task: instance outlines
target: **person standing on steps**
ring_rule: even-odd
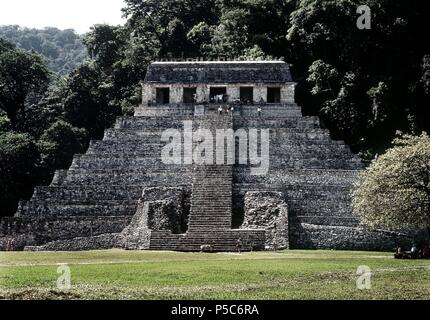
[[[218,111],[219,115],[222,115],[223,111],[222,106],[219,106]]]
[[[242,239],[239,237],[236,243],[236,248],[238,253],[241,253],[242,247]]]

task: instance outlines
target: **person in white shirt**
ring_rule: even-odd
[[[418,258],[418,249],[415,243],[412,245],[411,252],[411,258],[416,259],[414,258]]]

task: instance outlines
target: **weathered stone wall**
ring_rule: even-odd
[[[202,62],[156,62],[148,66],[145,83],[174,84],[180,83],[195,84],[200,83],[209,84],[232,83],[245,83],[249,82],[256,83],[285,83],[292,82],[292,78],[288,64],[280,61],[254,61],[240,62],[236,61],[216,62]]]
[[[147,204],[148,225],[149,229],[156,231],[164,230],[168,230],[174,233],[181,233],[181,222],[183,218],[183,212],[184,192],[182,188],[164,188],[155,187],[151,188],[145,188],[140,205],[140,210],[145,210],[141,207]]]
[[[349,250],[364,250],[387,251],[394,251],[399,244],[406,248],[410,246],[414,240],[414,236],[410,234],[381,231],[370,231],[364,228],[360,227],[327,226],[321,225],[315,225],[303,223],[290,223],[290,238],[291,248],[298,249],[326,249]]]
[[[181,188],[173,188],[154,187],[144,189],[142,197],[139,201],[137,210],[129,225],[122,232],[121,246],[127,249],[149,249],[151,235],[153,231],[159,231],[164,230],[173,233],[181,233],[181,223],[183,218],[184,196],[184,190]]]
[[[26,246],[37,246],[46,243],[63,239],[72,239],[78,237],[88,237],[100,235],[108,233],[115,233],[120,232],[129,224],[131,217],[126,216],[104,217],[80,217],[70,216],[68,217],[40,217],[35,219],[27,218],[12,218],[2,219],[0,223],[0,250],[6,251],[9,250],[21,250]]]
[[[96,250],[103,250],[115,248],[119,248],[123,242],[122,235],[118,233],[114,234],[105,234],[97,236],[89,237],[81,237],[65,240],[61,240],[50,242],[44,245],[40,246],[26,246],[23,251],[73,251]]]
[[[254,89],[254,102],[256,103],[260,103],[260,101],[267,101],[267,87],[266,87],[261,84],[257,84]]]
[[[296,83],[291,83],[283,84],[283,83],[268,85],[261,83],[239,83],[235,84],[225,83],[218,83],[215,85],[209,85],[201,83],[193,85],[182,83],[180,84],[146,84],[142,86],[142,105],[147,106],[149,102],[154,102],[156,99],[156,88],[170,88],[170,104],[179,104],[183,103],[183,87],[196,87],[196,95],[197,103],[209,102],[210,90],[211,87],[225,87],[230,102],[240,98],[240,87],[253,87],[254,96],[253,103],[259,103],[262,101],[267,102],[267,87],[281,87],[281,103],[294,104],[295,87]]]
[[[287,206],[284,200],[284,195],[280,192],[269,192],[247,192],[245,196],[244,206],[245,210],[244,222],[241,228],[250,229],[266,229],[266,248],[271,249],[289,249],[288,212]]]
[[[210,93],[209,91],[209,87],[205,85],[199,85],[201,86],[197,86],[196,93],[196,102],[199,103],[209,102],[209,97]]]
[[[228,87],[227,85],[226,93],[228,96],[229,101],[234,101],[238,99],[240,99],[240,87],[238,86],[233,86],[229,85]]]
[[[294,83],[292,83],[281,87],[281,101],[284,103],[295,103],[295,90],[296,84]]]
[[[155,89],[153,86],[146,84],[142,84],[142,105],[146,105],[151,103],[154,101],[155,93]]]

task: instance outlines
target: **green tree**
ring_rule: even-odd
[[[86,148],[87,134],[86,130],[73,127],[72,125],[62,120],[58,120],[49,128],[45,131],[38,142],[38,146],[42,156],[42,163],[46,168],[67,169],[70,165],[74,154],[84,152]]]
[[[12,48],[2,45],[2,49],[0,52],[0,108],[6,112],[13,125],[16,126],[17,114],[19,110],[24,114],[26,100],[32,95],[42,94],[46,89],[50,80],[49,76],[50,74],[47,68],[45,61],[37,54],[20,49]]]
[[[253,0],[241,1],[219,0],[218,3],[220,13],[216,28],[220,33],[214,35],[213,46],[221,56],[250,56],[247,52],[257,45],[261,49],[265,57],[281,57],[286,58],[291,55],[291,46],[285,35],[286,35],[290,27],[290,15],[296,8],[296,0]],[[226,31],[222,35],[222,29]]]
[[[392,104],[389,98],[390,94],[389,89],[387,84],[383,82],[379,82],[378,87],[372,87],[367,93],[372,101],[372,107],[373,117],[370,121],[375,125],[382,123],[386,120],[390,111],[390,107]]]
[[[78,69],[71,73],[70,77],[67,82],[66,95],[64,101],[65,119],[74,126],[87,129],[92,136],[99,132],[100,128],[100,124],[96,122],[98,117],[99,116],[102,102],[100,101],[100,97],[98,89],[101,82],[101,72],[92,64],[83,64]]]
[[[332,65],[328,64],[321,60],[318,60],[313,62],[309,68],[307,81],[312,85],[311,93],[314,95],[323,95],[327,97],[327,93],[330,98],[335,98],[337,91],[339,87],[339,75],[337,70]]]
[[[248,9],[236,8],[231,10],[225,10],[221,17],[219,25],[215,28],[212,40],[212,56],[217,57],[239,57],[244,50],[252,46],[250,39],[251,39],[248,20],[250,19],[250,13]]]
[[[26,107],[26,118],[19,118],[19,123],[16,128],[19,131],[28,133],[37,139],[55,122],[59,119],[65,117],[63,116],[64,110],[64,105],[63,103],[64,99],[65,83],[57,81],[50,86],[41,99],[32,103],[28,103]]]
[[[240,58],[244,60],[266,60],[273,59],[273,58],[265,53],[264,52],[258,45],[255,45],[251,48],[244,49]]]
[[[135,0],[125,0],[126,6],[123,11],[129,19],[128,25],[132,32],[141,39],[142,42],[152,45],[151,50],[156,51],[158,56],[163,58],[170,57],[177,58],[178,56],[191,57],[199,54],[186,36],[197,24],[204,22],[210,25],[214,25],[218,20],[219,15],[217,1],[213,0],[168,0],[164,1],[152,0],[145,1]],[[173,44],[179,44],[179,48],[171,45]],[[177,42],[182,39],[181,43]]]
[[[210,26],[205,22],[201,22],[197,24],[188,32],[187,37],[188,41],[194,46],[195,53],[200,53],[203,55],[207,54],[210,50],[210,45],[214,30],[212,26]]]
[[[7,51],[12,50],[14,49],[14,45],[10,42],[7,41],[1,38],[0,39],[0,54]]]
[[[39,154],[35,142],[31,136],[27,134],[9,132],[0,134],[0,205],[2,209],[2,215],[15,212],[17,207],[17,202],[21,199],[30,197],[37,178],[37,165],[39,161]]]
[[[373,161],[369,167],[360,174],[353,193],[353,204],[354,212],[360,217],[362,222],[371,228],[399,229],[407,227],[420,228],[426,228],[430,234],[430,137],[424,133],[419,136],[405,135],[397,137],[394,141],[394,146],[377,159]]]
[[[175,18],[169,22],[167,28],[166,36],[167,36],[166,44],[169,49],[170,54],[176,57],[182,57],[186,55],[190,50],[190,44],[187,38],[187,32],[185,26],[183,22],[177,18]]]
[[[83,42],[87,48],[90,55],[97,63],[100,68],[105,71],[110,70],[114,64],[120,60],[127,39],[127,35],[124,28],[120,27],[103,24],[99,24],[92,27],[90,32],[84,37]]]
[[[359,78],[355,73],[347,72],[340,83],[340,88],[336,97],[332,100],[327,100],[323,105],[321,112],[322,117],[330,126],[332,131],[336,137],[341,137],[350,144],[356,144],[365,137],[361,134],[363,133],[367,124],[366,119],[368,118],[366,114],[366,109],[361,108],[361,102]]]
[[[110,98],[113,94],[113,83],[108,79],[104,79],[104,73],[98,68],[96,64],[83,64],[78,69],[71,73],[70,77],[67,82],[64,103],[64,109],[65,119],[74,126],[79,128],[83,128],[88,131],[91,138],[102,138],[104,129],[110,127],[114,122],[117,116],[121,114],[121,106],[111,102]]]

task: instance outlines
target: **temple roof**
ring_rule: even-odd
[[[280,61],[223,61],[206,62],[201,61],[197,62],[156,62],[151,64],[148,68],[145,82],[152,83],[252,83],[281,83],[292,82],[291,74],[287,63]]]

